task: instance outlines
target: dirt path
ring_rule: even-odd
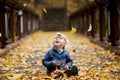
[[[56,32],[43,32],[39,31],[29,36],[26,37],[28,38],[23,39],[19,46],[13,50],[12,50],[4,57],[0,58],[0,80],[43,80],[52,80],[52,78],[47,76],[46,75],[46,70],[41,63],[41,60],[43,56],[48,49],[52,47],[52,39],[53,37]],[[115,53],[110,53],[110,51],[106,50],[105,50],[97,45],[92,43],[86,38],[81,35],[77,34],[73,34],[69,32],[61,32],[64,33],[68,38],[69,42],[68,42],[66,47],[67,49],[70,53],[73,59],[74,63],[74,65],[77,65],[79,69],[79,76],[73,76],[68,79],[69,78],[63,78],[60,80],[120,80],[120,57],[116,55],[113,54]]]

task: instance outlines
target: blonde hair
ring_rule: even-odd
[[[66,44],[68,41],[67,37],[63,34],[59,32],[57,32],[54,38],[57,37],[62,37],[65,41]]]

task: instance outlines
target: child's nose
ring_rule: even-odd
[[[58,40],[59,40],[59,38],[55,38]]]

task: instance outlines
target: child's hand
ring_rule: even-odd
[[[65,66],[64,70],[65,68],[65,70],[69,70],[69,66]]]
[[[60,65],[57,60],[54,60],[53,63],[55,66],[60,66]]]

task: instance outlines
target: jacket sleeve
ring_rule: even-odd
[[[42,60],[42,64],[46,67],[49,68],[54,66],[52,62],[49,58],[50,56],[50,52],[48,51],[45,55]]]
[[[66,56],[67,60],[66,58],[66,65],[64,66],[68,66],[71,67],[73,63],[73,61],[68,51],[68,54]]]

